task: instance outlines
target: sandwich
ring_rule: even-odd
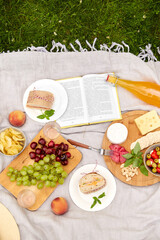
[[[101,175],[95,172],[91,172],[91,173],[86,174],[80,179],[79,184],[79,188],[82,193],[87,194],[97,191],[101,189],[106,186],[106,179]]]
[[[26,106],[30,108],[42,109],[47,110],[51,109],[53,104],[54,99],[54,95],[51,92],[39,90],[34,90],[29,92],[29,96],[28,97]]]

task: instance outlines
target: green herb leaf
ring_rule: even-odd
[[[102,193],[102,194],[97,197],[99,198],[103,198],[105,196],[105,192]]]
[[[139,166],[137,167],[140,167],[141,166],[143,162],[143,158],[139,158]]]
[[[131,153],[133,156],[134,154],[134,150],[132,148]]]
[[[47,110],[44,112],[46,116],[47,115],[49,117],[50,117],[54,114],[55,110],[51,109],[52,110]]]
[[[37,117],[37,118],[42,119],[46,118],[45,117],[45,115],[43,114],[38,116]]]
[[[126,160],[125,164],[124,162],[124,167],[126,167],[132,164],[134,160],[133,158]]]
[[[97,201],[100,205],[101,203],[101,202],[97,197]]]
[[[101,204],[101,200],[100,202],[99,198],[103,198],[105,196],[105,192],[102,193],[102,194],[98,196],[98,198],[94,196],[93,198],[94,200],[91,206],[92,209],[97,203],[97,201],[100,205]]]
[[[133,150],[135,152],[133,153],[137,155],[138,153],[138,151],[139,153],[141,149],[140,146],[139,142],[137,142]]]
[[[137,155],[139,157],[141,157],[143,153],[142,152],[138,152]]]
[[[92,202],[91,208],[93,208],[96,204],[97,203],[97,199],[94,199],[93,204]]]
[[[52,109],[50,110],[46,110],[43,114],[43,111],[41,115],[37,116],[37,118],[42,119],[46,118],[48,121],[49,119],[55,112],[56,111]]]
[[[140,159],[136,158],[133,160],[133,165],[132,163],[133,167],[139,167],[139,160]]]
[[[129,153],[122,155],[124,158],[129,159],[133,156],[131,153]]]
[[[146,176],[148,176],[148,171],[143,164],[142,166],[141,164],[140,169],[141,173],[145,175]]]

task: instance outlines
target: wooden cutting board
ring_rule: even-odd
[[[40,190],[35,186],[28,186],[30,187],[22,186],[18,186],[17,187],[16,182],[11,182],[9,178],[6,174],[8,172],[8,168],[11,167],[15,168],[19,170],[24,166],[26,166],[35,162],[29,158],[29,152],[31,151],[30,144],[29,144],[20,155],[19,155],[4,169],[0,175],[0,184],[3,186],[16,197],[21,190],[25,189],[29,189],[33,191],[36,195],[36,201],[34,205],[30,208],[27,209],[32,210],[37,210],[44,202],[55,189],[58,185],[58,182],[55,188],[48,187],[44,187],[44,188]],[[69,149],[67,150],[71,153],[71,157],[67,166],[63,166],[63,169],[68,173],[70,173],[78,164],[81,160],[82,156],[81,152],[78,150],[72,145],[64,138],[60,135],[55,141],[55,143],[59,143],[63,142],[68,144],[69,145]],[[44,137],[43,131],[43,127],[41,130],[32,141],[38,142],[39,138]],[[48,142],[50,140],[45,137],[45,138]]]
[[[126,180],[125,176],[122,175],[120,167],[120,164],[113,162],[109,156],[104,156],[104,159],[108,168],[112,173],[113,175],[123,182],[131,185],[140,186],[148,186],[156,183],[160,181],[160,177],[157,177],[153,175],[150,173],[148,173],[148,176],[143,175],[140,171],[139,169],[138,176],[135,175],[130,181],[126,182]],[[123,146],[129,153],[130,151],[130,146],[132,142],[133,142],[142,136],[136,125],[134,121],[134,119],[148,112],[146,111],[132,111],[125,113],[122,115],[122,119],[120,120],[115,121],[112,123],[110,124],[117,123],[121,123],[125,125],[127,127],[128,131],[128,136],[126,141],[122,144],[120,145]],[[107,133],[107,129],[106,131],[103,139],[102,148],[107,149],[109,149],[109,145],[112,143],[108,140],[106,133]],[[160,130],[160,128],[159,128],[154,131],[156,131]],[[145,148],[143,151],[144,154],[145,150]]]

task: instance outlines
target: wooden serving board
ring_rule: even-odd
[[[108,168],[112,173],[113,175],[123,182],[131,185],[140,186],[148,186],[156,183],[160,181],[160,177],[157,177],[153,175],[150,173],[148,173],[148,176],[143,175],[138,168],[138,177],[136,174],[130,181],[126,182],[126,177],[122,175],[120,167],[121,164],[118,164],[111,160],[112,159],[108,156],[104,156],[104,159]],[[126,141],[122,144],[120,145],[123,146],[129,153],[130,151],[130,146],[132,142],[133,142],[142,136],[134,121],[136,118],[148,112],[146,111],[131,111],[126,113],[125,112],[122,116],[122,119],[120,120],[115,121],[112,123],[110,124],[117,123],[121,123],[125,125],[127,127],[128,131],[128,136]],[[109,145],[112,143],[108,140],[106,133],[107,133],[107,129],[106,131],[103,139],[102,148],[107,149],[109,149]],[[156,131],[160,130],[160,128],[158,128],[154,131]],[[144,149],[143,152],[144,153],[146,149]]]
[[[37,189],[37,186],[28,186],[30,187],[24,186],[18,186],[17,187],[16,182],[11,182],[9,178],[6,174],[8,172],[8,168],[11,167],[15,168],[19,170],[24,166],[31,165],[35,162],[29,158],[29,152],[31,151],[30,144],[29,144],[20,155],[19,155],[4,169],[0,175],[0,184],[3,186],[16,197],[21,190],[25,189],[29,189],[33,191],[36,195],[36,201],[34,205],[30,208],[27,209],[32,210],[37,210],[44,202],[55,189],[58,185],[58,182],[55,188],[48,187],[44,187],[43,189]],[[60,135],[55,141],[55,143],[59,143],[63,142],[68,144],[69,145],[69,149],[67,150],[71,153],[71,157],[69,160],[68,165],[62,167],[69,174],[78,164],[81,160],[82,156],[81,152],[78,150],[72,145],[64,138]],[[38,142],[38,141],[41,137],[45,138],[47,142],[50,140],[45,137],[44,136],[43,131],[43,127],[40,131],[32,141]]]

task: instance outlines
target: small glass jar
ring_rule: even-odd
[[[46,123],[43,129],[43,132],[46,137],[50,139],[55,139],[59,137],[57,136],[59,136],[61,132],[61,128],[59,124],[58,123],[54,121],[49,121],[51,122]]]
[[[35,203],[36,201],[36,197],[34,192],[28,189],[25,189],[23,190],[18,193],[17,200],[18,203],[21,207],[26,208],[32,207]]]

